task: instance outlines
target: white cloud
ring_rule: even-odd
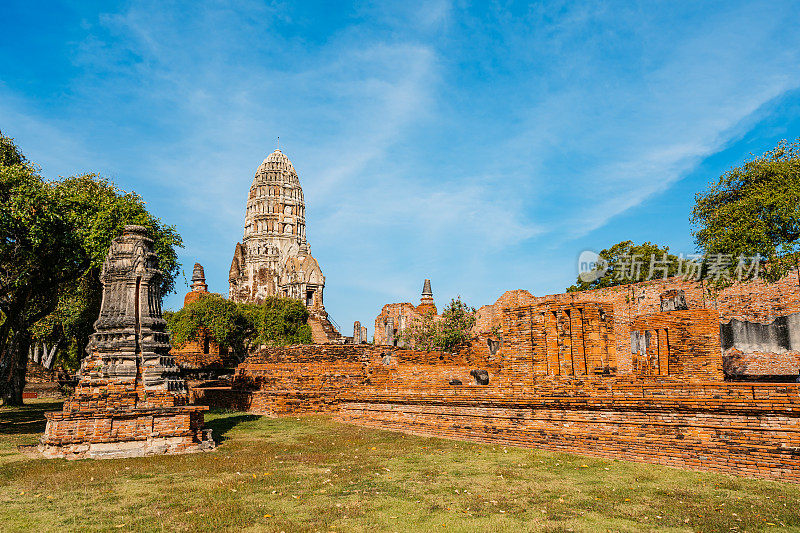
[[[548,34],[559,54],[548,92],[532,95],[533,108],[520,114],[526,118],[503,143],[500,152],[515,154],[523,173],[509,169],[509,178],[521,184],[532,180],[549,191],[546,200],[551,205],[563,202],[563,210],[548,208],[545,220],[533,215],[533,220],[560,238],[581,237],[680,180],[704,158],[719,151],[742,133],[740,126],[765,104],[800,85],[800,37],[784,31],[787,13],[778,13],[747,5],[733,8],[661,36],[675,39],[666,44],[642,49],[642,56],[628,56],[628,64],[605,65],[605,57],[616,44],[613,30],[608,42],[584,42],[577,38],[572,47],[564,41],[562,32],[572,35],[582,23],[567,12],[568,27],[555,21],[556,33]],[[610,29],[640,22],[646,31],[660,31],[638,13],[614,15],[614,20],[602,20],[611,14],[601,10],[581,19]],[[542,201],[541,197],[527,205],[533,214]],[[642,36],[630,29],[631,48]],[[561,184],[553,190],[551,185],[553,177]],[[778,45],[777,35],[786,41]],[[561,84],[555,74],[563,75]]]

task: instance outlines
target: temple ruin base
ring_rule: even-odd
[[[64,458],[69,459],[138,457],[152,455],[188,453],[213,450],[215,446],[210,429],[203,429],[203,414],[208,408],[204,406],[179,406],[164,408],[140,408],[114,412],[94,410],[50,412],[46,413],[47,425],[38,447],[40,454],[46,458]]]

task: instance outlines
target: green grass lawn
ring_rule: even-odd
[[[233,412],[211,412],[206,420],[221,443],[216,452],[131,459],[73,461],[34,459],[18,454],[17,445],[35,443],[44,426],[43,412],[61,407],[52,403],[34,403],[23,408],[0,408],[0,531],[340,531],[723,531],[800,530],[800,487],[794,485],[533,450],[418,437],[339,424],[325,417],[293,417],[273,419]]]

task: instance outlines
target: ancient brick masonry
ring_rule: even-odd
[[[39,448],[45,457],[86,458],[112,458],[208,450],[214,447],[209,430],[203,430],[203,406],[190,406],[185,385],[169,352],[169,341],[161,315],[160,272],[157,268],[157,259],[144,227],[126,226],[123,235],[113,241],[102,270],[103,296],[100,314],[79,373],[79,382],[74,394],[65,402],[63,411],[46,413],[47,423]]]
[[[354,390],[340,398],[339,420],[361,425],[425,435],[536,447],[566,452],[705,470],[721,471],[741,475],[800,482],[800,402],[797,385],[704,383],[690,386],[656,381],[626,382],[612,378],[593,377],[582,380],[571,378],[521,394],[512,391],[474,387],[442,388],[419,391],[377,388]]]
[[[433,316],[434,320],[440,319],[433,298],[430,280],[425,278],[419,305],[415,306],[409,302],[386,304],[375,321],[374,342],[381,345],[402,346],[402,341],[397,337],[407,329],[427,315]]]
[[[508,343],[517,349],[509,353],[510,371],[526,378],[531,375],[574,376],[584,376],[592,374],[616,373],[616,353],[613,328],[613,308],[607,304],[585,303],[574,305],[562,305],[545,303],[533,306],[518,307],[506,313],[504,329],[507,333]]]
[[[736,332],[753,328],[741,327],[742,323],[756,326],[774,324],[778,330],[785,321],[796,323],[795,330],[800,331],[800,271],[794,270],[776,283],[768,283],[758,280],[736,283],[720,291],[711,290],[703,281],[687,280],[677,277],[579,292],[556,294],[537,297],[524,290],[507,291],[494,304],[481,307],[478,311],[474,334],[488,336],[493,329],[502,331],[502,319],[504,309],[549,302],[564,305],[586,302],[604,303],[613,306],[615,319],[614,326],[619,370],[626,372],[633,372],[633,360],[630,346],[631,322],[639,317],[662,312],[662,295],[675,310],[679,310],[671,298],[682,298],[677,306],[690,310],[703,309],[716,311],[720,328],[734,334],[729,344],[723,343],[724,355],[723,362],[728,378],[740,378],[765,375],[796,376],[800,373],[800,336],[794,341],[782,346],[765,346],[754,343],[741,342]]]
[[[724,379],[719,338],[718,314],[714,311],[698,309],[699,310],[679,310],[638,317],[631,322],[631,348],[634,373],[645,376],[652,375],[661,376],[676,375],[684,376],[689,381],[720,381]]]
[[[735,384],[723,382],[716,313],[706,310],[680,310],[648,315],[630,323],[636,341],[630,345],[636,372],[614,372],[613,308],[605,304],[584,302],[572,305],[547,303],[506,309],[504,317],[505,338],[501,365],[490,370],[490,386],[447,387],[442,380],[428,388],[410,387],[394,379],[384,387],[351,388],[339,397],[338,419],[362,425],[426,435],[537,447],[583,454],[800,482],[800,384]],[[398,360],[398,375],[404,363]]]
[[[537,447],[582,454],[800,482],[800,393],[798,384],[732,383],[722,381],[719,336],[714,334],[719,319],[714,311],[673,307],[631,320],[624,344],[631,366],[621,370],[615,359],[620,342],[615,331],[614,307],[604,302],[531,302],[517,293],[522,305],[505,309],[502,319],[504,334],[502,350],[480,340],[462,353],[420,352],[389,346],[307,346],[270,349],[248,359],[237,370],[235,390],[211,389],[200,392],[200,401],[271,414],[330,411],[341,421],[411,433]]]
[[[227,353],[216,341],[210,331],[202,326],[198,332],[196,338],[188,341],[181,346],[173,347],[170,352],[176,364],[184,370],[213,369],[220,369],[225,365]],[[186,294],[184,300],[184,307],[199,300],[202,296],[208,294],[203,268],[199,263],[195,263],[193,270],[191,291]]]
[[[458,354],[435,351],[428,352],[369,345],[337,345],[327,344],[267,348],[251,356],[237,368],[233,388],[196,388],[192,390],[196,403],[246,410],[261,414],[334,411],[338,409],[338,401],[342,394],[366,387],[386,387],[399,383],[408,388],[423,390],[456,380],[466,384],[475,383],[476,379],[470,372],[474,370],[487,370],[493,375],[500,376],[500,364],[497,359],[487,360],[480,354],[467,350]]]

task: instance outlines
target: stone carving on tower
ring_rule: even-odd
[[[47,457],[121,457],[206,450],[215,447],[208,430],[203,430],[203,406],[189,406],[186,388],[171,354],[169,338],[161,309],[161,274],[153,245],[145,227],[130,225],[124,228],[123,235],[113,240],[101,272],[103,291],[100,313],[94,324],[95,333],[91,335],[79,373],[79,382],[73,395],[64,402],[63,411],[46,413],[47,425],[39,448]]]
[[[146,236],[146,228],[139,226],[126,226],[123,235],[113,241],[100,276],[104,288],[99,318],[94,323],[95,333],[91,335],[89,343],[86,349],[88,354],[95,354],[101,361],[101,377],[123,381],[134,381],[140,372],[145,389],[182,390],[185,386],[179,375],[179,368],[173,364],[169,351],[170,347],[169,336],[166,332],[166,321],[162,318],[160,286],[163,277],[158,267],[158,259],[152,248],[153,241]]]
[[[317,261],[311,255],[306,237],[305,206],[303,194],[298,175],[288,157],[279,150],[275,150],[258,167],[249,192],[246,209],[243,240],[236,244],[229,274],[229,297],[232,301],[259,303],[269,296],[282,296],[301,300],[309,310],[312,320],[319,320],[326,333],[315,335],[315,343],[327,335],[329,341],[340,337],[328,320],[323,301],[325,278]],[[312,330],[323,330],[312,326]]]
[[[289,258],[302,258],[310,255],[306,239],[304,199],[298,176],[288,157],[279,150],[275,150],[258,167],[250,189],[246,208],[243,241],[236,245],[229,275],[230,291],[230,300],[242,302],[261,302],[266,296],[282,295],[281,278]],[[324,287],[324,277],[320,285]]]

